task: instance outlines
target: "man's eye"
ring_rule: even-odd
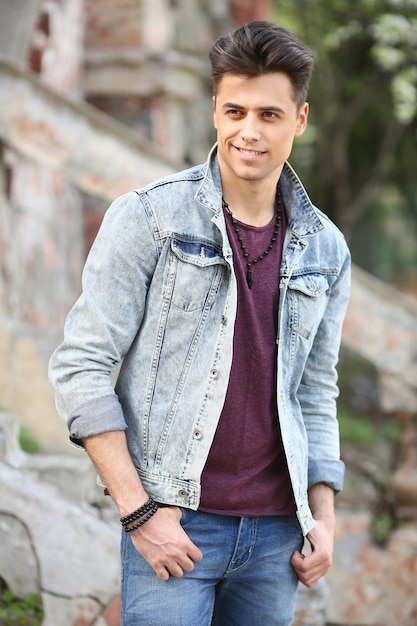
[[[266,111],[265,113],[264,111],[264,116],[268,118],[273,119],[277,117],[277,114],[275,112],[271,111]]]

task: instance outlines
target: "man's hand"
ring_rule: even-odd
[[[200,561],[203,557],[202,553],[191,541],[180,525],[181,513],[179,507],[161,507],[152,518],[141,527],[130,533],[132,541],[138,551],[152,567],[159,579],[167,581],[169,576],[180,577],[186,572],[194,570],[194,563]]]
[[[307,539],[311,547],[311,553],[307,555],[303,555],[298,551],[294,552],[291,562],[301,582],[308,587],[312,587],[316,582],[330,570],[332,564],[335,529],[334,500],[334,493],[332,489],[323,484],[319,483],[311,487],[309,491],[309,501],[315,522],[314,526],[307,535]]]
[[[323,576],[328,572],[332,565],[334,533],[334,523],[316,520],[315,526],[307,535],[307,539],[311,546],[311,553],[308,555],[304,555],[297,551],[292,556],[291,562],[301,582],[307,587],[311,587]]]
[[[161,507],[145,524],[130,533],[134,546],[150,565],[161,580],[167,580],[170,576],[181,577],[185,571],[193,571],[194,563],[202,559],[202,553],[191,541],[180,525],[181,511],[178,507]],[[146,502],[148,497],[133,463],[128,450],[125,433],[121,431],[111,431],[88,437],[83,440],[84,446],[113,499],[122,517],[128,515]]]

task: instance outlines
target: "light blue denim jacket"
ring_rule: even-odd
[[[200,494],[200,477],[211,445],[226,394],[231,363],[237,293],[232,254],[222,210],[220,178],[215,146],[206,164],[172,175],[118,198],[109,209],[88,258],[83,275],[83,293],[67,317],[64,340],[50,359],[50,378],[55,390],[58,411],[68,423],[71,441],[78,443],[85,437],[107,431],[126,429],[130,453],[146,490],[161,502],[198,509]],[[344,238],[330,220],[313,206],[292,168],[286,163],[281,176],[282,195],[289,217],[280,276],[277,400],[281,431],[301,527],[306,534],[314,524],[308,504],[307,487],[322,481],[340,491],[345,467],[340,459],[336,401],[338,392],[336,368],[343,320],[349,296],[350,256]],[[110,376],[122,361],[114,391]]]

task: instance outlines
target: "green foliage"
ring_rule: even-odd
[[[373,445],[377,442],[383,440],[397,441],[400,436],[400,426],[394,419],[388,418],[381,418],[377,421],[373,420],[366,416],[357,414],[351,411],[345,406],[341,404],[338,409],[338,416],[340,435],[341,441],[361,446]]]
[[[417,0],[326,0],[275,0],[275,22],[292,30],[313,49],[316,59],[316,67],[311,83],[309,97],[310,107],[309,128],[305,137],[295,143],[292,159],[314,202],[336,222],[348,238],[354,261],[385,280],[393,280],[406,276],[412,285],[417,275],[417,246],[408,245],[404,249],[404,233],[415,242],[417,238],[417,80]],[[373,254],[366,254],[369,240],[375,243]],[[395,220],[396,230],[391,229]]]
[[[371,530],[371,534],[373,539],[377,544],[381,545],[385,544],[389,536],[391,531],[394,527],[395,521],[389,511],[384,511],[379,514],[375,516],[372,522]]]
[[[399,440],[401,429],[399,422],[392,417],[381,414],[378,393],[378,374],[374,366],[365,359],[358,353],[342,347],[340,355],[339,370],[339,380],[340,396],[338,404],[338,417],[341,441],[362,446],[373,445],[379,441],[390,441],[394,443]]]
[[[43,612],[39,597],[35,594],[30,594],[24,599],[17,598],[8,588],[2,590],[0,597],[0,624],[3,626],[40,626],[43,618]]]
[[[369,445],[373,442],[375,434],[375,429],[372,424],[363,417],[360,417],[349,411],[350,410],[342,405],[339,405],[338,412],[338,418],[341,442],[353,443],[359,445]]]
[[[34,454],[40,452],[40,447],[37,441],[26,427],[22,426],[20,429],[19,438],[19,443],[22,450],[29,454]]]
[[[372,49],[372,56],[383,70],[392,74],[391,88],[394,102],[394,114],[401,123],[409,124],[417,114],[417,69],[415,65],[417,61],[417,14],[407,16],[407,8],[416,8],[416,3],[403,1],[398,3],[405,14],[398,14],[391,11],[376,17],[372,27],[375,43]]]

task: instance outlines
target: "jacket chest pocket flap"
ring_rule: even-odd
[[[329,283],[325,275],[316,273],[317,274],[306,274],[293,277],[289,283],[290,303],[291,329],[306,339],[310,339],[314,336],[322,318],[327,304],[327,296],[329,289]]]
[[[210,243],[206,242],[174,238],[171,241],[171,254],[167,279],[165,283],[164,297],[170,299],[175,306],[187,312],[199,310],[211,304],[217,290],[226,263],[220,251]]]

